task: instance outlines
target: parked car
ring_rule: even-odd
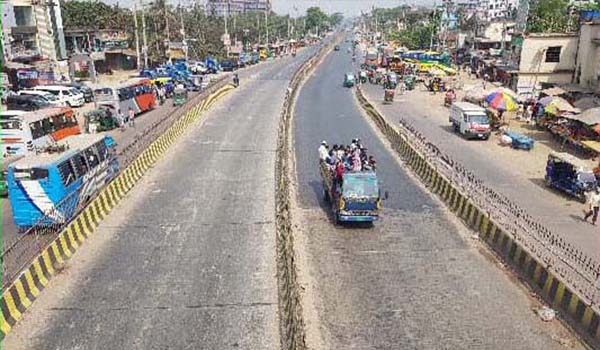
[[[83,94],[85,102],[93,102],[94,100],[93,90],[89,87],[83,83],[73,82],[74,83],[69,83],[61,84],[61,85],[73,88],[77,90]]]
[[[223,60],[220,65],[221,65],[221,69],[224,71],[234,71],[236,68],[236,64],[231,60]]]
[[[206,74],[210,71],[209,70],[204,62],[191,62],[189,66],[190,71],[195,74]]]
[[[17,92],[17,94],[23,96],[23,95],[38,96],[46,101],[49,105],[54,106],[65,106],[64,102],[59,100],[56,96],[50,93],[45,91],[35,90],[22,90]]]
[[[65,103],[66,106],[73,107],[81,107],[85,103],[84,94],[73,88],[65,86],[57,85],[40,85],[33,88],[34,90],[45,91],[57,96],[60,101]]]
[[[49,107],[51,106],[47,100],[40,96],[34,95],[8,95],[7,98],[7,108],[10,110],[33,111]]]

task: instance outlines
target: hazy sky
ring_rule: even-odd
[[[395,7],[404,4],[426,4],[434,2],[430,0],[406,0],[402,1],[396,0],[272,0],[273,7],[274,11],[280,14],[285,14],[289,13],[294,17],[294,7],[298,9],[298,14],[304,13],[307,8],[313,6],[318,6],[330,13],[337,12],[341,12],[348,16],[359,15],[361,10],[365,11],[370,10],[372,6],[381,7]]]
[[[366,11],[370,10],[372,6],[381,7],[395,7],[404,4],[414,5],[421,4],[432,4],[435,0],[271,0],[275,12],[279,14],[288,14],[295,16],[304,14],[306,9],[312,6],[319,6],[326,12],[331,13],[336,12],[340,12],[349,17],[359,15],[361,10]],[[139,2],[139,0],[99,0],[111,4],[119,3],[122,6],[131,7],[134,1]],[[173,4],[179,4],[190,5],[198,1],[205,2],[205,0],[166,0]],[[154,0],[143,0],[144,3],[152,2]]]

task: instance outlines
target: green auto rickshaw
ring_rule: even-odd
[[[5,171],[1,171],[0,174],[0,197],[7,197],[8,195],[8,191],[6,179],[5,175]]]
[[[90,111],[84,114],[85,122],[84,126],[84,130],[88,133],[95,133],[99,132],[108,131],[114,129],[118,126],[116,121],[111,110],[107,108],[98,108]]]
[[[355,79],[354,74],[350,73],[346,73],[344,76],[344,80],[343,85],[345,87],[353,87],[355,84]]]
[[[188,91],[186,89],[182,88],[177,88],[174,90],[173,99],[173,106],[180,106],[184,104],[187,100],[188,95]]]
[[[404,78],[404,82],[406,90],[410,90],[409,91],[414,89],[415,81],[415,77],[411,75],[406,75]]]

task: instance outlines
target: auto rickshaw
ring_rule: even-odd
[[[118,126],[116,121],[111,110],[107,108],[98,108],[90,111],[84,114],[84,129],[87,133],[91,133],[91,134],[99,132],[108,131],[114,129]]]
[[[353,87],[355,83],[355,78],[353,74],[351,73],[346,73],[344,77],[343,87]]]
[[[396,84],[394,82],[387,80],[384,84],[384,104],[388,104],[392,103],[394,99],[395,93]]]
[[[387,72],[386,75],[386,81],[389,85],[391,89],[395,89],[397,87],[398,83],[398,78],[395,72]]]
[[[586,164],[578,159],[568,154],[564,153],[553,152],[549,154],[546,167],[546,173],[545,180],[547,185],[558,190],[574,197],[584,203],[587,199],[587,194],[597,188],[598,184],[594,173],[591,169],[587,168]]]
[[[185,89],[177,88],[174,90],[173,99],[173,106],[179,106],[183,105],[186,101],[188,96],[188,91]]]
[[[361,70],[359,75],[360,83],[363,84],[367,82],[367,72],[363,70]]]
[[[415,77],[411,75],[407,75],[405,76],[404,77],[404,82],[406,90],[413,90],[414,88],[415,81]]]

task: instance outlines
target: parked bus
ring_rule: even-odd
[[[0,150],[3,158],[7,156],[16,155],[25,155],[31,152],[42,151],[56,142],[63,139],[68,136],[80,134],[80,129],[72,109],[68,107],[51,107],[32,112],[27,112],[23,114],[14,115],[3,117],[0,122],[2,146]]]
[[[156,104],[156,98],[153,91],[151,80],[147,78],[134,78],[116,87],[103,87],[95,88],[94,93],[97,109],[101,106],[107,106],[114,110],[114,115],[127,116],[130,108],[134,111],[135,115],[142,113],[155,108]]]
[[[41,227],[66,223],[108,183],[118,174],[119,165],[114,154],[114,142],[112,137],[98,134],[83,134],[69,137],[59,142],[60,151],[52,153],[43,153],[27,156],[9,165],[7,173],[7,183],[10,201],[12,207],[14,222],[21,232],[35,225]]]

